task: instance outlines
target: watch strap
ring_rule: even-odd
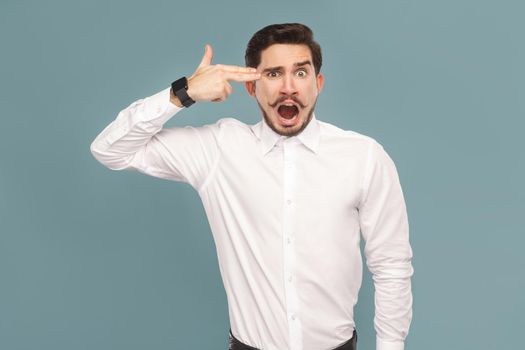
[[[187,94],[188,84],[188,82],[186,77],[182,77],[171,84],[172,90],[175,96],[180,100],[181,104],[185,107],[189,107],[196,102]]]

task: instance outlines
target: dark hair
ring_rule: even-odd
[[[321,46],[314,40],[312,30],[305,25],[298,23],[285,23],[283,24],[275,24],[267,26],[261,29],[254,34],[248,43],[245,54],[245,58],[246,66],[255,68],[260,64],[261,58],[261,52],[265,49],[274,44],[302,44],[308,46],[311,52],[314,67],[316,74],[319,74],[322,62]]]

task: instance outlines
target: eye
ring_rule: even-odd
[[[267,77],[271,78],[275,78],[279,76],[281,74],[277,71],[271,71],[267,73]]]
[[[305,69],[301,69],[297,71],[296,74],[297,76],[302,78],[307,76],[307,71]]]

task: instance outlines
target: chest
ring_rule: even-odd
[[[364,159],[359,153],[350,151],[336,152],[330,149],[320,150],[316,153],[311,151],[302,144],[288,146],[284,145],[277,146],[265,155],[257,149],[247,148],[232,150],[223,155],[219,169],[218,180],[222,189],[230,195],[230,200],[238,203],[238,207],[261,216],[267,215],[272,211],[280,211],[292,206],[296,212],[303,216],[322,215],[344,215],[345,211],[354,210],[360,200],[364,163]]]

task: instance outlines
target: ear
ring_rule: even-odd
[[[248,81],[244,83],[246,84],[245,85],[246,89],[250,96],[255,96],[255,81]]]
[[[324,85],[324,75],[323,77],[322,73],[319,73],[316,78],[317,85],[318,91],[318,93],[320,93]]]

